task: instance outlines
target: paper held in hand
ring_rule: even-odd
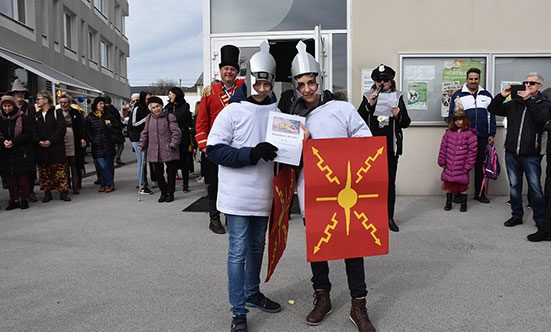
[[[377,102],[374,113],[375,116],[385,116],[389,117],[393,115],[391,111],[392,107],[398,106],[398,96],[396,92],[391,92],[389,93],[381,93],[378,95]]]
[[[305,118],[298,116],[275,112],[270,112],[267,129],[266,141],[278,147],[277,156],[274,161],[290,165],[299,166],[302,152],[302,141],[304,136],[304,132],[300,124],[305,124]]]

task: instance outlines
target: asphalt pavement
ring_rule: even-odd
[[[191,192],[183,193],[178,182],[175,202],[157,204],[158,194],[143,196],[138,203],[136,163],[117,168],[115,178],[116,192],[98,194],[94,176],[85,178],[80,195],[71,195],[72,202],[61,202],[56,192],[54,201],[32,203],[28,210],[4,211],[8,198],[7,190],[0,191],[0,331],[72,331],[229,331],[231,315],[227,298],[226,258],[228,242],[227,235],[217,235],[208,230],[208,214],[181,211],[204,193],[204,185],[190,179]],[[390,254],[364,259],[369,293],[367,299],[369,315],[377,331],[526,331],[551,332],[551,242],[529,243],[525,236],[536,230],[528,209],[523,224],[509,229],[502,224],[510,215],[510,207],[505,204],[507,197],[491,197],[491,204],[482,204],[469,199],[469,212],[461,213],[457,204],[450,212],[443,211],[444,196],[398,196],[395,217],[401,232],[390,234]],[[248,316],[249,331],[356,331],[348,316],[350,301],[343,261],[330,262],[333,311],[322,325],[313,328],[305,324],[305,318],[312,307],[311,271],[305,257],[305,232],[301,217],[294,215],[291,221],[287,248],[270,282],[261,284],[261,292],[282,305],[282,312],[271,314],[252,309]],[[128,147],[124,156],[128,162],[133,157]],[[265,278],[267,260],[265,256],[261,279]]]

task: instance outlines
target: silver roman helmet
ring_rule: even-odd
[[[294,58],[292,62],[291,69],[293,87],[294,87],[297,98],[303,97],[297,90],[297,86],[296,77],[303,74],[313,73],[316,74],[316,81],[318,84],[318,89],[315,93],[321,95],[323,90],[323,83],[322,76],[319,69],[319,64],[311,54],[306,51],[306,44],[301,41],[299,41],[296,46],[298,53]]]
[[[273,86],[276,74],[276,63],[274,58],[269,52],[269,45],[267,41],[263,41],[260,45],[260,52],[256,53],[251,57],[247,66],[247,71],[245,79],[245,83],[247,88],[247,97],[259,94],[254,90],[253,85],[259,80],[264,80],[269,82]]]

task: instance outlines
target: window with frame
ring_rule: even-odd
[[[0,0],[0,13],[10,17],[13,19],[18,21],[26,25],[26,11],[25,0]]]
[[[88,56],[90,60],[95,61],[96,59],[95,53],[96,45],[96,33],[93,31],[89,30],[88,35]]]
[[[466,82],[466,71],[473,67],[481,70],[480,86],[488,89],[487,70],[490,54],[400,54],[400,78],[399,87],[413,124],[422,125],[431,125],[446,124],[443,120],[447,118],[452,94]]]
[[[94,0],[94,7],[99,10],[99,11],[103,13],[103,0]]]
[[[70,14],[66,13],[64,15],[64,45],[66,48],[73,49],[72,41],[73,29],[73,18]]]
[[[105,41],[101,41],[100,45],[101,59],[100,63],[102,67],[109,69],[109,46]]]

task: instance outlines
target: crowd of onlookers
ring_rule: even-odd
[[[192,135],[192,115],[181,88],[175,87],[168,92],[169,103],[164,107],[162,99],[153,96],[146,91],[133,95],[131,104],[124,104],[121,112],[113,105],[110,97],[106,95],[98,96],[89,103],[89,112],[84,111],[67,92],[60,92],[54,105],[54,97],[49,91],[40,91],[34,97],[16,78],[10,91],[1,98],[0,141],[0,171],[4,188],[8,188],[10,197],[6,210],[29,208],[29,202],[39,201],[34,187],[37,183],[43,194],[41,199],[45,204],[54,198],[53,191],[58,191],[60,200],[71,201],[70,195],[79,195],[82,187],[82,179],[86,174],[86,155],[91,154],[97,178],[94,184],[98,186],[97,192],[109,193],[115,190],[115,165],[125,165],[121,158],[127,134],[137,157],[140,194],[153,194],[148,187],[146,161],[150,164],[150,179],[161,191],[159,202],[173,202],[177,172],[181,169],[182,191],[189,192],[189,174],[193,169],[194,139]],[[29,103],[34,98],[34,104]],[[165,166],[167,175],[165,180]]]

